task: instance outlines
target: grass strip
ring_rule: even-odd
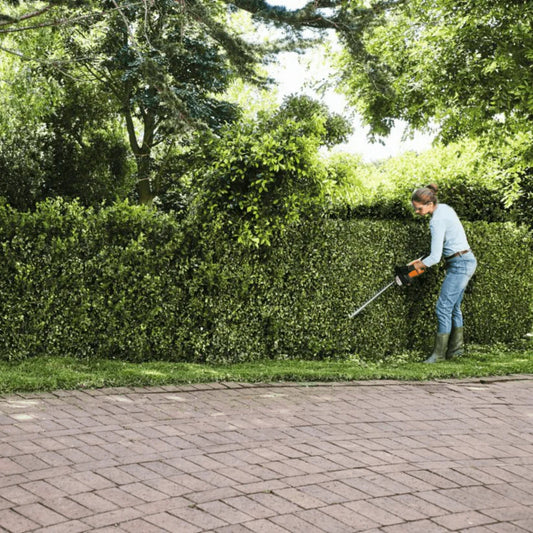
[[[517,374],[533,374],[533,349],[526,345],[520,348],[475,346],[470,348],[468,355],[452,360],[429,365],[420,362],[421,354],[406,353],[376,363],[342,360],[263,360],[252,362],[228,364],[200,364],[177,362],[149,362],[137,363],[114,360],[77,359],[70,357],[42,357],[16,362],[0,361],[0,393],[28,392],[109,387],[128,387],[172,385],[226,381],[254,383],[263,382],[324,382],[383,379],[420,381],[455,378],[476,378]]]

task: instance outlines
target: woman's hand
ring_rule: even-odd
[[[417,259],[409,263],[409,265],[413,265],[418,274],[422,274],[427,268],[425,264],[419,259]]]

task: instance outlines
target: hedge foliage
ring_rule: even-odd
[[[332,213],[339,218],[364,218],[394,220],[409,219],[413,217],[410,200],[413,190],[431,183],[439,184],[439,201],[452,205],[462,220],[498,222],[510,221],[533,226],[533,169],[520,167],[516,163],[520,149],[516,147],[505,152],[496,152],[472,140],[433,148],[419,154],[409,152],[376,164],[363,163],[351,154],[336,154],[329,158],[329,172],[334,184],[330,192]]]
[[[425,222],[315,220],[292,228],[269,248],[252,251],[229,241],[196,240],[170,215],[124,203],[96,210],[56,200],[40,204],[35,212],[21,213],[0,205],[0,358],[19,359],[47,354],[116,358],[134,361],[159,360],[222,362],[247,361],[266,357],[311,359],[328,358],[379,359],[410,348],[429,350],[435,329],[434,307],[444,272],[442,267],[433,268],[409,289],[393,287],[352,321],[346,316],[392,279],[393,267],[422,255],[429,245],[429,230]],[[532,236],[525,228],[509,223],[472,222],[464,224],[480,264],[463,303],[468,339],[479,343],[514,342],[531,329],[533,291]]]

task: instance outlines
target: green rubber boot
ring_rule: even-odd
[[[446,354],[446,359],[451,359],[464,353],[464,334],[463,327],[459,327],[452,329],[452,333],[451,333]]]
[[[424,363],[436,363],[434,362],[445,360],[447,351],[450,334],[448,333],[437,333],[435,341],[435,346],[433,352],[430,357],[425,360]]]

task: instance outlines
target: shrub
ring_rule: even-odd
[[[439,184],[439,197],[442,202],[451,204],[463,220],[481,220],[492,222],[516,221],[531,224],[530,194],[531,178],[526,172],[508,168],[513,158],[511,154],[501,155],[488,152],[473,141],[464,141],[459,144],[451,144],[445,147],[437,147],[421,154],[407,153],[375,165],[354,164],[350,173],[343,171],[343,160],[330,159],[330,174],[337,183],[331,190],[332,202],[332,214],[341,218],[361,218],[407,220],[412,218],[410,199],[413,190],[433,182]]]
[[[533,302],[533,242],[531,233],[511,223],[493,224],[479,222],[467,224],[466,229],[471,236],[470,242],[475,250],[480,265],[474,277],[468,298],[467,319],[471,325],[473,340],[479,343],[492,343],[497,341],[512,342],[531,331]]]
[[[1,239],[0,291],[3,307],[0,317],[1,356],[16,359],[40,354],[115,357],[137,360],[166,357],[180,357],[180,346],[174,344],[181,334],[176,322],[185,286],[181,278],[187,262],[181,260],[181,232],[173,219],[141,207],[133,207],[124,202],[99,211],[84,208],[77,204],[57,200],[43,203],[32,213],[19,213],[4,206],[1,211],[3,233]]]
[[[393,267],[422,255],[429,245],[429,231],[425,222],[411,222],[319,219],[293,226],[269,248],[249,249],[229,240],[214,240],[207,234],[197,241],[171,215],[122,203],[96,210],[57,200],[41,203],[33,213],[22,213],[0,204],[0,358],[17,359],[42,355],[119,358],[133,361],[162,360],[223,362],[248,361],[266,357],[313,359],[334,358],[379,359],[406,349],[429,349],[435,329],[434,306],[444,269],[432,268],[410,288],[393,287],[351,321],[347,315],[392,279]],[[464,225],[480,263],[464,302],[468,339],[483,343],[517,341],[531,329],[533,291],[532,236],[525,228],[509,223],[501,224],[474,222]]]
[[[294,228],[278,243],[253,261],[235,256],[235,249],[229,246],[222,255],[223,271],[227,273],[230,265],[236,265],[232,276],[212,296],[218,304],[217,338],[226,340],[210,347],[209,358],[231,361],[237,351],[229,339],[238,339],[240,358],[262,356],[311,359],[335,358],[376,359],[407,349],[431,350],[436,328],[434,308],[445,272],[442,265],[431,269],[410,288],[392,287],[353,320],[348,319],[349,314],[392,280],[394,266],[421,256],[429,245],[429,230],[426,223],[418,222],[321,220]],[[468,341],[482,343],[513,342],[522,338],[531,329],[533,284],[531,252],[532,238],[528,231],[511,223],[494,223],[473,222],[464,224],[479,261],[479,267],[468,289],[463,306]],[[246,346],[255,346],[248,352]]]
[[[216,135],[201,136],[201,154],[196,154],[198,166],[165,194],[160,201],[163,206],[181,210],[183,206],[182,199],[184,192],[190,199],[187,209],[190,218],[211,232],[218,229],[247,246],[256,247],[270,244],[276,234],[289,225],[322,206],[326,172],[323,164],[318,156],[320,146],[331,146],[343,141],[350,130],[348,123],[338,115],[330,114],[324,105],[304,96],[288,98],[276,113],[263,113],[255,120],[243,120],[226,126]],[[190,181],[189,187],[184,186]]]

